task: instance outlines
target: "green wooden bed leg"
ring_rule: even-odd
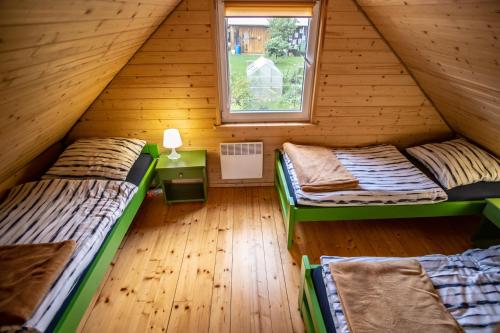
[[[287,219],[287,249],[289,250],[292,248],[293,242],[294,233],[295,225],[296,222],[294,216],[294,212],[292,208],[290,207],[289,213]]]
[[[500,231],[498,227],[485,217],[483,217],[476,231],[472,237],[471,236],[471,241],[474,247],[483,248],[487,248],[491,246],[500,244]]]
[[[304,323],[305,328],[308,333],[314,333],[315,331],[314,325],[314,321],[312,317],[311,318],[311,313],[307,303],[306,300],[303,300],[301,304],[304,310],[301,311]]]
[[[308,273],[307,271],[311,269],[311,266],[309,261],[308,256],[304,255],[301,259],[301,272],[300,274],[301,278],[299,288],[299,300],[298,298],[299,310],[303,311],[302,310],[302,303],[305,298],[304,290],[305,280],[306,274]]]
[[[491,198],[486,200],[486,205],[483,211],[483,218],[479,226],[471,240],[475,247],[486,248],[490,246],[500,244],[500,198]]]
[[[320,266],[318,265],[311,265],[307,256],[303,256],[301,264],[301,277],[299,289],[299,300],[298,298],[299,309],[303,318],[306,329],[308,333],[327,333],[319,304],[316,294],[312,279],[312,270]]]
[[[285,225],[287,236],[287,247],[289,251],[293,245],[294,227],[297,222],[295,216],[295,204],[294,200],[289,192],[285,181],[284,180],[285,178],[283,169],[280,160],[280,152],[277,150],[275,153],[275,186],[278,193],[279,200],[283,218]]]
[[[485,217],[495,225],[499,228],[500,228],[500,198],[488,198],[490,199],[486,199],[486,205],[484,209],[483,210],[483,216]]]
[[[306,277],[309,273],[310,268],[311,269],[308,257],[306,256],[302,256],[301,267],[301,271],[300,276],[301,276],[299,288],[299,293],[298,302],[299,310],[303,318],[304,324],[307,332],[311,333],[314,332],[314,327],[311,316],[309,308],[307,304],[307,300],[305,294],[305,287]]]

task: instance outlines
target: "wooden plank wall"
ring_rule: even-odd
[[[127,62],[142,44],[173,9],[179,0],[122,0],[118,2],[110,0],[78,0],[68,1],[46,0],[24,0],[20,1],[1,1],[0,6],[0,159],[0,182],[4,181],[42,152],[63,137],[115,75]]]
[[[163,129],[171,127],[179,128],[186,148],[207,148],[209,152],[209,179],[212,186],[247,184],[271,184],[273,180],[273,151],[288,139],[297,142],[347,146],[364,145],[388,142],[403,146],[451,135],[450,130],[390,49],[351,0],[331,0],[328,5],[323,47],[321,51],[316,100],[313,110],[313,125],[258,125],[214,127],[218,101],[214,31],[212,25],[213,13],[212,2],[208,0],[184,0],[114,79],[79,121],[68,138],[114,135],[138,137],[161,144]],[[263,140],[265,147],[263,179],[236,182],[221,180],[218,146],[222,142],[235,142],[247,140]]]
[[[488,148],[500,156],[500,42],[500,1],[494,0],[457,1],[431,0],[357,0],[383,35],[409,68],[438,109],[454,130]]]
[[[57,142],[32,160],[28,165],[20,169],[0,183],[0,203],[8,194],[10,189],[16,185],[32,181],[36,181],[39,177],[41,175],[47,171],[57,159],[63,149],[62,142]]]

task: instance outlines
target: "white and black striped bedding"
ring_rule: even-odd
[[[328,192],[319,192],[315,193],[305,192],[300,189],[291,161],[285,154],[284,159],[298,203],[302,205],[315,206],[349,206],[372,205],[400,205],[433,203],[447,200],[446,193],[408,160],[393,145],[380,145],[360,148],[336,148],[331,150],[342,163],[359,181],[359,189]]]
[[[407,152],[418,160],[428,168],[444,188],[449,189],[459,186],[471,184],[483,181],[488,182],[500,182],[500,161],[495,157],[485,151],[463,139],[456,139],[444,142],[429,144],[408,148]]]
[[[500,331],[500,245],[485,250],[477,249],[467,251],[462,254],[448,256],[440,255],[431,255],[413,258],[419,261],[426,271],[446,308],[451,313],[466,332],[477,333],[491,333]],[[348,261],[389,261],[407,258],[369,257],[353,257],[349,258],[322,256],[321,261],[323,276],[330,308],[337,333],[348,333],[349,330],[329,267],[329,263]]]
[[[125,180],[130,170],[140,154],[145,144],[143,140],[127,138],[92,138],[78,140],[66,148],[54,165],[50,168],[42,178],[44,179],[55,178],[89,179],[93,178],[119,180]]]
[[[76,248],[69,262],[60,276],[26,325],[42,331],[46,329],[81,275],[93,259],[111,228],[119,217],[137,190],[137,186],[123,181],[52,179],[28,183],[13,188],[6,199],[0,206],[0,245],[57,242],[72,239],[76,241]]]

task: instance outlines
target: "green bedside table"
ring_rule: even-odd
[[[172,160],[168,159],[167,154],[160,155],[158,162],[156,166],[157,179],[162,188],[167,204],[177,202],[206,201],[207,197],[206,153],[206,150],[197,150],[195,151],[179,151],[181,157],[176,160]]]

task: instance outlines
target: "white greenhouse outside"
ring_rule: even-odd
[[[248,65],[246,72],[250,90],[253,96],[263,101],[273,101],[277,100],[281,97],[283,90],[283,75],[279,69],[272,60],[262,57],[260,57]]]

